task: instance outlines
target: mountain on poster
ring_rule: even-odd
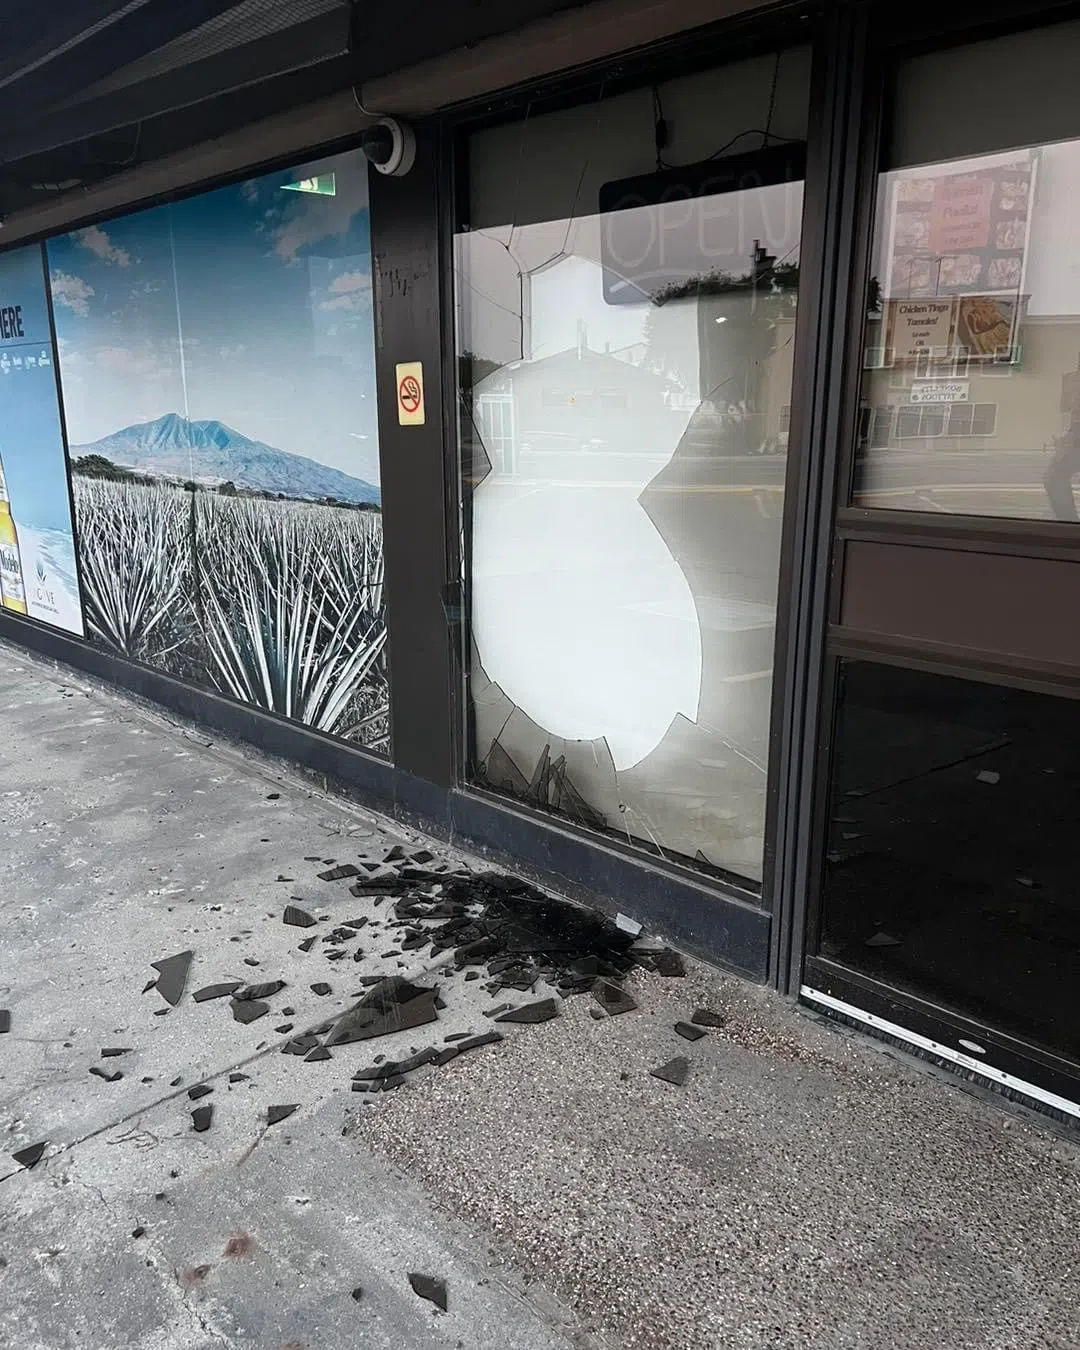
[[[97,454],[118,465],[143,474],[215,484],[230,481],[241,488],[284,495],[291,498],[320,501],[329,498],[353,505],[379,505],[381,498],[379,487],[306,457],[283,451],[249,438],[215,420],[191,421],[173,412],[149,422],[130,426],[92,443],[70,447],[71,459]]]

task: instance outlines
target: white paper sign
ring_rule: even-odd
[[[956,403],[969,401],[970,381],[932,381],[916,383],[909,391],[909,404]]]

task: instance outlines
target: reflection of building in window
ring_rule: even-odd
[[[685,425],[685,413],[679,422],[680,389],[673,380],[599,352],[574,349],[508,368],[506,375],[506,394],[512,405],[506,425],[507,435],[516,436],[518,450],[533,451],[577,449],[586,444],[593,448],[616,446],[623,453],[654,453],[678,432],[665,435],[666,423]]]
[[[946,435],[952,436],[992,436],[996,433],[997,404],[957,404],[950,408]]]
[[[864,433],[864,438],[870,446],[877,448],[888,446],[891,439],[894,408],[886,406],[864,410],[868,420],[868,425]]]
[[[888,445],[893,435],[898,440],[917,439],[994,436],[996,431],[997,405],[990,403],[975,404],[967,403],[951,404],[939,403],[894,408],[882,407],[870,410],[869,443],[877,447]]]
[[[779,417],[778,432],[781,437],[786,437],[790,431],[791,409],[790,405],[783,405],[780,410]]]
[[[512,393],[498,391],[490,394],[482,394],[475,400],[476,415],[484,445],[496,471],[505,473],[512,472],[514,467],[514,407]]]
[[[540,394],[540,406],[546,409],[572,408],[580,416],[595,416],[602,412],[626,410],[629,406],[629,395],[627,389],[609,387],[587,388],[543,387]]]

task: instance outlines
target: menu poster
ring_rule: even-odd
[[[928,300],[896,299],[885,302],[884,336],[885,364],[899,366],[915,362],[920,368],[930,365],[951,365],[960,370],[971,360],[991,360],[1010,365],[1018,359],[1015,336],[1024,309],[1023,298],[992,296],[948,296]]]
[[[75,557],[67,463],[57,387],[55,357],[42,247],[37,244],[0,253],[0,552],[0,604],[5,612],[23,615],[82,636],[83,626]]]
[[[1036,161],[1030,151],[1022,151],[1002,162],[1000,156],[987,157],[989,164],[969,159],[954,171],[950,165],[899,171],[891,176],[891,217],[883,293],[887,299],[1010,294],[1017,297],[1023,289]]]
[[[947,297],[939,300],[891,300],[886,303],[884,346],[890,357],[888,364],[901,364],[927,357],[941,358],[953,351],[955,343],[955,301]]]
[[[989,358],[1012,361],[1017,359],[1016,334],[1023,311],[1023,297],[979,296],[963,296],[958,299],[957,332],[957,343],[972,358]]]

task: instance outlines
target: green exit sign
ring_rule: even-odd
[[[322,195],[331,196],[336,195],[335,176],[333,172],[295,181],[281,185],[286,190]]]

